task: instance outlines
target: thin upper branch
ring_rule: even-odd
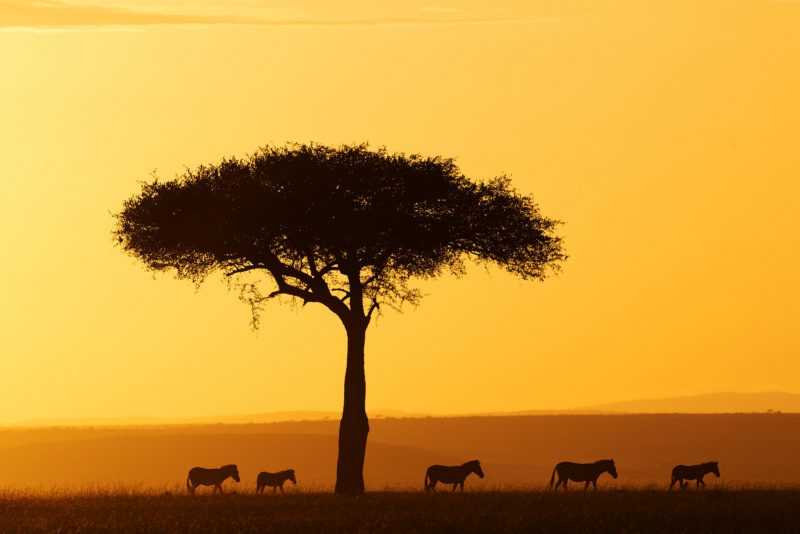
[[[366,315],[367,320],[369,321],[374,311],[380,311],[380,306],[377,300],[372,298],[372,302],[368,311]]]
[[[331,291],[324,279],[320,275],[312,276],[296,268],[281,262],[279,258],[273,254],[267,254],[264,259],[264,268],[270,272],[274,279],[280,293],[300,298],[306,302],[318,302],[326,306],[344,320],[349,314],[350,310],[344,302],[332,295]],[[305,287],[299,287],[289,282],[287,278],[298,280]]]
[[[270,271],[279,289],[270,293],[269,297],[273,297],[282,294],[288,295],[302,299],[304,304],[311,302],[323,302],[312,292],[292,285],[286,282],[285,278],[277,274]]]
[[[247,266],[235,269],[235,270],[225,273],[225,276],[229,277],[238,274],[254,270],[260,269],[264,269],[267,267],[262,264],[252,264]]]

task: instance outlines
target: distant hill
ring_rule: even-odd
[[[339,420],[342,412],[328,411],[278,411],[249,414],[191,417],[168,417],[146,416],[110,417],[64,418],[40,419],[25,421],[11,425],[1,425],[8,427],[52,427],[67,426],[71,427],[108,426],[152,426],[175,425],[220,424],[254,424],[293,421],[306,421]],[[424,417],[428,415],[387,409],[370,412],[370,418]]]
[[[452,414],[435,414],[387,409],[369,410],[369,418],[374,419],[396,418],[491,417],[561,415],[581,415],[671,413],[695,414],[708,413],[800,413],[800,394],[781,392],[740,393],[733,392],[723,392],[679,397],[631,400],[570,409],[554,410],[531,410],[475,412]],[[247,414],[176,418],[149,416],[69,418],[37,419],[0,427],[78,427],[196,425],[221,424],[257,424],[296,421],[339,421],[341,411],[282,411]]]
[[[800,394],[779,392],[744,393],[728,392],[707,394],[659,399],[645,399],[616,402],[589,407],[585,411],[620,413],[764,413],[769,412],[800,413]]]

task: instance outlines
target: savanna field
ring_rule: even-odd
[[[0,532],[573,532],[800,532],[800,461],[800,416],[792,414],[675,415],[469,417],[452,418],[374,419],[365,468],[367,493],[357,499],[332,495],[336,461],[336,420],[261,424],[7,429],[0,431]],[[589,461],[613,456],[620,477],[600,476],[597,491],[582,492],[582,484],[570,483],[568,494],[544,492],[556,462],[563,460]],[[487,477],[468,476],[464,493],[451,494],[449,486],[440,485],[436,494],[423,493],[424,468],[432,464],[453,465],[478,457]],[[187,469],[197,465],[212,467],[237,462],[242,482],[225,481],[223,495],[212,495],[209,487],[198,488],[196,497],[186,494]],[[706,476],[707,490],[667,490],[672,465],[718,459],[722,477]],[[298,485],[286,484],[286,493],[255,495],[258,471],[296,468]]]
[[[0,531],[7,532],[415,532],[788,532],[800,531],[800,489],[732,488],[696,492],[692,490],[667,492],[661,489],[612,490],[584,493],[580,491],[563,494],[519,490],[429,494],[395,491],[369,493],[357,498],[338,497],[329,493],[296,492],[273,496],[233,493],[220,496],[204,495],[195,497],[163,491],[133,491],[122,489],[100,489],[70,493],[46,492],[37,494],[5,490],[0,493]]]

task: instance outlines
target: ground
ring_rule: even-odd
[[[0,491],[0,532],[245,532],[581,532],[800,532],[800,489],[730,489],[697,491],[631,490],[583,491],[555,495],[541,491],[492,491],[426,494],[419,492],[388,492],[370,493],[358,498],[339,497],[326,493],[289,493],[282,495],[229,494],[222,496],[203,495],[195,497],[170,493],[95,490],[90,492],[38,494],[8,490]]]

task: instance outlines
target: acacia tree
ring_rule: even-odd
[[[385,306],[398,308],[405,303],[417,304],[421,294],[409,284],[414,278],[432,278],[446,271],[463,274],[466,259],[498,265],[523,279],[543,279],[565,259],[560,238],[554,233],[558,222],[541,215],[532,197],[516,193],[506,176],[482,182],[471,181],[462,174],[452,159],[390,153],[363,145],[332,147],[313,144],[267,147],[244,159],[227,159],[218,164],[201,166],[169,181],[143,183],[140,193],[126,200],[116,219],[114,234],[123,250],[139,260],[151,271],[172,271],[176,277],[198,283],[217,270],[241,287],[243,298],[253,306],[254,327],[258,324],[258,311],[265,301],[280,296],[325,306],[341,320],[347,335],[347,357],[335,492],[347,494],[364,493],[363,469],[369,425],[365,407],[366,385],[364,369],[365,334],[372,318]],[[243,273],[251,271],[265,272],[268,290]]]

